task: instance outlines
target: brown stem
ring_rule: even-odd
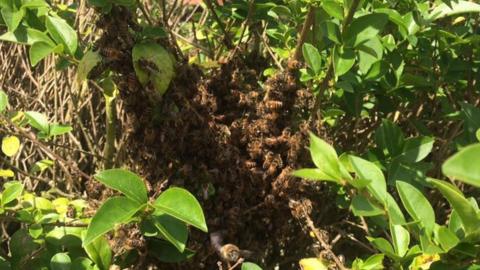
[[[220,29],[224,35],[224,43],[227,48],[229,50],[233,48],[233,43],[227,31],[225,26],[218,16],[213,5],[211,0],[204,0],[205,3],[208,8],[212,14],[213,17],[219,26]]]
[[[293,60],[299,61],[301,57],[302,51],[302,47],[304,43],[307,36],[308,32],[313,24],[315,16],[315,7],[311,6],[310,6],[303,25],[299,38],[296,45],[295,52],[293,58]]]

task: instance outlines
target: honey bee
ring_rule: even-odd
[[[275,121],[281,116],[278,113],[274,112],[270,113],[269,113],[265,115],[265,119],[269,121]]]
[[[246,168],[247,167],[249,169],[256,167],[256,165],[257,165],[255,161],[250,160],[246,160],[244,163]]]
[[[265,143],[269,146],[275,146],[284,142],[285,140],[281,137],[270,137],[272,138],[267,138],[265,139]]]
[[[266,103],[265,103],[267,108],[271,110],[277,110],[282,108],[283,106],[283,102],[279,101],[272,100],[270,101],[266,101]]]
[[[158,72],[159,70],[157,66],[154,62],[144,59],[140,59],[139,58],[138,63],[141,69],[145,70],[149,72],[154,73]]]
[[[100,53],[109,61],[120,61],[123,56],[123,52],[115,48],[107,47],[105,47],[100,49]]]
[[[75,207],[71,206],[73,205],[68,205],[67,212],[66,211],[66,216],[69,218],[75,218],[76,214],[76,210]]]
[[[233,263],[237,262],[241,255],[241,251],[240,250],[236,245],[230,244],[226,244],[221,247],[219,252],[222,259],[229,263]]]
[[[131,73],[127,75],[126,80],[127,86],[129,91],[134,91],[138,88],[139,84],[139,83],[135,74],[133,73]]]
[[[255,159],[261,156],[262,154],[262,150],[261,143],[257,141],[255,141],[250,143],[249,143],[248,147],[248,151],[252,159]]]

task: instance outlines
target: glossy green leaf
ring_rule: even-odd
[[[338,183],[338,180],[326,174],[321,170],[316,168],[307,168],[305,169],[300,169],[293,172],[292,175],[296,177],[303,178],[309,180],[314,180],[314,181],[318,180],[331,181],[337,183]]]
[[[396,225],[402,225],[406,223],[406,221],[402,211],[395,200],[390,193],[387,193],[387,198],[386,203],[387,201],[386,208],[388,213],[389,221],[391,224]]]
[[[442,248],[444,250],[447,252],[454,247],[460,242],[459,238],[448,228],[445,226],[438,226],[438,224],[435,228],[434,233],[435,238]]]
[[[373,203],[371,202],[365,197],[361,195],[357,195],[352,199],[351,208],[352,212],[357,216],[364,216],[366,217],[371,216],[375,216],[384,214],[384,211]]]
[[[24,188],[23,184],[17,181],[11,181],[4,184],[4,189],[2,193],[1,194],[1,205],[3,206],[11,202],[19,197],[22,193]]]
[[[468,184],[478,187],[480,187],[480,143],[478,144],[471,145],[464,148],[454,155],[446,160],[442,166],[442,172],[447,176],[453,179],[459,180]]]
[[[309,67],[313,70],[316,75],[319,75],[321,70],[322,61],[321,60],[321,56],[317,48],[309,43],[305,43],[302,48],[303,52],[303,56],[305,60]]]
[[[57,43],[58,44],[62,44],[69,54],[74,55],[77,49],[78,43],[77,33],[75,31],[64,19],[57,17],[47,16],[45,24],[50,34]]]
[[[384,119],[382,123],[375,133],[375,141],[377,145],[386,155],[395,156],[400,155],[404,146],[404,141],[405,141],[403,133],[399,127],[392,122],[388,120]]]
[[[425,196],[416,188],[410,184],[401,181],[397,181],[396,186],[403,204],[405,208],[411,217],[416,221],[420,221],[422,225],[425,229],[429,236],[433,231],[435,223],[435,214],[433,209],[431,205]]]
[[[8,106],[9,105],[8,98],[7,94],[2,90],[0,90],[0,113],[2,113]]]
[[[343,15],[344,10],[342,6],[338,1],[331,0],[327,0],[321,2],[322,7],[325,11],[329,15],[337,19],[342,20],[344,15],[344,13]]]
[[[392,246],[387,240],[383,238],[379,238],[367,237],[368,241],[377,249],[386,255],[393,258],[396,258],[397,256]]]
[[[374,37],[382,31],[388,20],[388,15],[380,13],[374,13],[359,17],[353,20],[347,29],[344,36],[344,43],[348,46],[354,47]]]
[[[197,200],[191,193],[184,189],[176,187],[172,187],[161,193],[159,197],[154,201],[154,207],[161,211],[197,228],[205,232],[209,231],[208,230],[202,208]]]
[[[422,137],[410,138],[405,141],[404,148],[401,155],[399,157],[401,161],[406,162],[413,163],[421,161],[429,155],[433,147],[434,143],[434,138],[432,137],[420,136]]]
[[[142,85],[146,85],[152,83],[157,93],[161,96],[166,92],[175,74],[175,63],[173,58],[167,50],[160,45],[152,42],[145,43],[140,43],[135,45],[132,51],[132,58],[136,75]],[[141,63],[141,61],[148,62],[149,68]]]
[[[76,80],[77,84],[81,84],[85,79],[87,79],[88,75],[93,68],[102,60],[102,58],[99,53],[91,50],[88,50],[82,58],[78,66],[77,71]]]
[[[385,61],[381,60],[372,64],[372,65],[369,70],[365,76],[365,80],[376,80],[384,76],[387,72],[389,68],[389,64]]]
[[[333,57],[334,65],[335,76],[339,77],[339,76],[343,75],[349,71],[353,66],[355,63],[355,53],[353,49],[336,46],[334,49],[334,53]]]
[[[132,200],[125,197],[113,197],[104,202],[98,210],[92,219],[87,229],[87,232],[83,242],[83,247],[87,246],[99,237],[103,235],[114,228],[118,225],[123,224],[127,222],[141,209],[145,206],[137,202]]]
[[[402,35],[403,36],[407,34],[408,32],[407,26],[404,21],[401,14],[397,11],[393,9],[383,8],[378,8],[380,9],[375,9],[375,12],[379,13],[383,13],[387,15],[388,15],[389,20],[391,21],[398,26],[399,30],[399,31]]]
[[[43,132],[48,135],[49,125],[48,118],[43,114],[37,112],[31,111],[27,111],[29,112],[25,112],[25,115],[28,120],[30,125],[39,131]]]
[[[50,269],[53,270],[70,270],[71,268],[71,260],[67,253],[57,253],[51,258],[50,265]]]
[[[81,247],[82,243],[82,232],[85,232],[86,229],[82,227],[69,227],[57,226],[51,230],[45,235],[45,239],[48,244],[55,247],[59,247],[76,248]]]
[[[1,12],[3,20],[7,26],[8,30],[8,31],[12,32],[15,31],[20,24],[22,20],[25,15],[25,11],[24,9],[14,10],[9,7],[5,7],[1,9]]]
[[[450,6],[444,3],[437,6],[431,11],[427,18],[427,20],[433,21],[447,17],[456,15],[464,13],[480,13],[480,4],[474,2],[466,1],[451,1]]]
[[[94,178],[108,187],[120,192],[132,200],[136,201],[139,203],[146,203],[148,199],[147,195],[147,191],[144,183],[142,179],[137,175],[127,170],[123,169],[110,169],[99,172],[94,177]]]
[[[392,240],[395,250],[396,254],[400,257],[402,257],[407,253],[410,242],[410,235],[408,230],[406,229],[401,225],[391,225],[390,228]]]
[[[314,163],[322,173],[326,176],[324,180],[334,180],[340,183],[342,179],[342,175],[340,171],[338,157],[336,152],[334,148],[323,140],[319,138],[312,133],[310,133],[310,152],[312,159]]]
[[[73,129],[70,125],[58,124],[50,124],[49,127],[49,131],[48,135],[51,136],[57,136],[65,134],[73,130]]]
[[[380,202],[385,205],[387,198],[386,182],[383,174],[381,170],[373,163],[358,157],[350,155],[349,157],[352,165],[356,173],[359,178],[366,179],[371,181],[367,186],[368,191]]]
[[[48,159],[45,159],[35,162],[33,167],[31,168],[30,172],[33,173],[38,173],[42,172],[51,167],[54,165],[54,161]]]
[[[6,136],[2,138],[1,149],[3,153],[4,154],[9,157],[11,157],[15,155],[18,151],[20,147],[20,140],[15,136]]]
[[[262,270],[262,268],[256,264],[254,263],[248,262],[244,262],[243,264],[242,262],[241,270]]]
[[[164,214],[159,213],[159,211],[155,211],[157,212],[150,217],[151,223],[156,227],[160,234],[164,239],[168,241],[172,244],[181,252],[185,251],[186,242],[188,238],[188,229],[185,223],[171,216]]]
[[[375,37],[367,41],[357,47],[358,51],[358,62],[359,70],[362,74],[366,74],[371,68],[374,63],[377,62],[383,58],[383,52],[384,48],[379,38]]]
[[[30,62],[32,66],[36,66],[38,62],[39,62],[57,49],[62,47],[61,46],[63,45],[56,46],[56,47],[44,42],[36,42],[30,47],[29,52],[29,56]]]
[[[96,265],[100,270],[108,270],[111,264],[112,256],[112,252],[108,240],[104,237],[98,237],[92,242],[84,247],[85,250],[89,257]]]
[[[7,32],[1,35],[0,36],[0,40],[17,43],[31,45],[37,42],[45,42],[55,47],[55,43],[51,40],[47,34],[41,31],[31,28],[26,28],[21,25],[13,32]]]
[[[9,248],[13,261],[17,262],[33,253],[41,247],[41,245],[35,242],[33,238],[31,237],[26,229],[18,229],[12,236],[9,243]]]
[[[72,270],[95,270],[93,263],[90,259],[83,257],[78,257],[72,262],[71,269]]]
[[[383,262],[385,255],[383,254],[374,254],[368,258],[364,261],[357,258],[354,262],[352,266],[352,270],[379,270],[384,269]]]
[[[430,178],[429,183],[436,187],[448,201],[452,207],[457,213],[461,220],[464,228],[467,235],[476,231],[479,223],[480,225],[480,220],[475,209],[464,196],[460,190],[451,184],[444,181],[439,180]]]

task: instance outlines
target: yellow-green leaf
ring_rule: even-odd
[[[20,147],[20,140],[15,136],[6,136],[8,137],[4,137],[2,141],[2,151],[5,155],[10,157],[15,155],[19,149]]]

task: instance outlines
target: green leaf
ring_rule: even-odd
[[[49,128],[48,118],[43,114],[36,112],[32,111],[28,111],[26,112],[25,113],[25,117],[29,120],[29,124],[36,129],[46,134],[48,134]]]
[[[33,253],[41,247],[40,244],[36,243],[32,237],[28,233],[27,229],[18,229],[12,236],[9,243],[9,250],[13,259],[12,262],[17,262],[28,256]]]
[[[150,218],[151,223],[156,227],[160,234],[164,239],[168,241],[172,244],[182,253],[185,249],[186,242],[188,238],[188,229],[185,223],[171,216],[165,214],[161,214],[160,210],[155,212]]]
[[[337,181],[339,184],[342,180],[342,175],[340,170],[338,157],[336,152],[334,148],[323,140],[316,136],[312,133],[310,133],[310,152],[312,159],[314,163],[322,173],[326,176],[324,180]]]
[[[46,234],[45,239],[46,243],[55,247],[77,248],[81,247],[82,243],[81,239],[82,237],[82,232],[85,232],[85,228],[79,227],[69,227],[57,226]]]
[[[71,131],[72,131],[72,127],[70,125],[56,124],[50,124],[49,127],[49,131],[48,136],[57,136],[65,134]]]
[[[400,156],[400,161],[409,163],[413,163],[418,162],[422,160],[427,157],[430,153],[433,147],[434,142],[434,138],[432,137],[420,136],[422,137],[410,138],[405,141],[403,152]]]
[[[390,193],[387,193],[387,203],[386,208],[388,213],[389,221],[391,224],[398,225],[402,225],[406,223],[406,221],[402,211],[395,200]]]
[[[351,47],[355,47],[370,39],[374,37],[382,31],[388,20],[388,15],[380,13],[374,13],[359,17],[353,20],[345,32],[344,39],[344,44]]]
[[[95,270],[93,263],[90,259],[83,257],[77,257],[72,263],[71,270]]]
[[[447,252],[458,244],[460,241],[456,235],[450,229],[445,226],[437,226],[439,225],[435,226],[434,235],[436,240],[440,245],[445,252]]]
[[[364,216],[366,217],[371,216],[375,216],[384,214],[384,211],[373,203],[371,202],[365,197],[361,195],[357,195],[352,199],[351,208],[355,216]]]
[[[355,53],[353,49],[346,48],[338,46],[336,46],[335,45],[333,58],[334,64],[335,77],[336,76],[338,77],[346,73],[352,68],[355,63]]]
[[[166,92],[175,74],[175,63],[173,58],[167,50],[158,44],[151,42],[136,44],[132,51],[132,56],[135,72],[141,84],[145,86],[150,83],[152,83],[157,93],[161,96]],[[141,64],[141,61],[147,62],[150,67],[145,67],[145,65]]]
[[[435,223],[435,214],[433,209],[431,205],[424,195],[416,188],[410,184],[401,181],[397,181],[396,186],[400,196],[402,202],[410,216],[416,221],[420,221],[426,231],[427,235],[431,235],[433,231]]]
[[[4,190],[1,194],[1,205],[3,206],[13,201],[19,197],[22,193],[24,188],[23,184],[17,181],[11,181],[4,184]]]
[[[163,212],[187,223],[205,232],[208,231],[204,215],[201,207],[199,203],[196,199],[191,193],[184,189],[176,187],[172,187],[161,193],[159,197],[154,201],[154,207]]]
[[[384,154],[388,154],[393,157],[401,154],[402,150],[404,146],[404,137],[403,133],[399,127],[392,122],[386,119],[383,119],[382,123],[375,133],[375,141],[377,145],[384,153]]]
[[[108,270],[111,264],[112,254],[111,248],[110,248],[108,240],[104,237],[98,237],[92,242],[84,247],[87,254],[92,260],[100,270]]]
[[[22,44],[31,45],[37,42],[45,42],[55,47],[55,43],[51,40],[47,34],[41,31],[31,28],[26,28],[20,25],[14,32],[6,32],[0,36],[0,40]]]
[[[77,70],[76,81],[79,85],[86,79],[87,79],[88,75],[93,68],[100,62],[101,62],[102,58],[98,52],[95,52],[91,50],[89,50],[89,51],[85,53],[78,66]]]
[[[307,168],[303,169],[300,169],[293,172],[292,175],[296,177],[303,178],[309,180],[318,180],[331,181],[337,183],[338,183],[338,180],[333,178],[326,174],[321,170],[316,168]]]
[[[262,268],[256,264],[254,263],[248,262],[244,262],[243,264],[242,262],[241,270],[262,270]]]
[[[378,8],[380,9],[375,9],[375,12],[378,13],[383,13],[387,15],[388,15],[389,20],[391,21],[398,26],[399,31],[403,37],[408,33],[408,29],[407,26],[404,21],[401,14],[397,11],[393,9],[383,8]]]
[[[36,42],[30,47],[29,54],[30,62],[32,66],[34,66],[43,59],[50,54],[59,48],[61,47],[58,47],[63,45],[56,46],[56,47],[44,42]]]
[[[142,179],[137,175],[127,170],[123,169],[111,169],[98,172],[94,177],[94,178],[108,187],[120,192],[132,200],[136,201],[140,203],[145,203],[148,201],[147,192],[145,185]]]
[[[370,69],[374,63],[382,59],[383,57],[383,52],[384,48],[379,38],[375,37],[358,46],[358,60],[359,70],[362,74],[366,74]]]
[[[442,166],[442,172],[447,176],[453,179],[456,179],[471,185],[478,187],[480,187],[480,144],[475,144],[473,145],[467,146],[451,157],[447,159]]]
[[[150,241],[148,241],[148,247],[149,253],[155,257],[159,260],[163,262],[172,263],[176,263],[188,260],[188,259],[192,258],[195,253],[192,250],[186,249],[182,253],[176,248],[168,242],[161,240],[153,239]]]
[[[350,161],[358,177],[362,179],[366,179],[371,181],[367,186],[368,191],[380,202],[385,205],[386,203],[387,197],[386,182],[383,174],[381,170],[373,163],[358,157],[351,155],[349,155]]]
[[[75,31],[64,19],[56,17],[48,16],[47,15],[45,24],[48,31],[52,37],[58,44],[62,44],[69,54],[74,55],[77,49],[78,44],[78,40],[77,35]]]
[[[20,140],[15,136],[5,136],[7,137],[3,137],[1,147],[2,152],[7,156],[10,157],[14,156],[18,151],[20,147]]]
[[[321,70],[321,56],[317,48],[309,43],[305,43],[302,48],[304,58],[309,67],[314,71],[315,75],[319,75]]]
[[[51,258],[50,265],[50,269],[53,270],[70,270],[71,266],[71,260],[67,253],[57,253]]]
[[[9,105],[8,98],[7,94],[2,90],[0,90],[0,113],[2,113],[8,106]]]
[[[390,227],[393,244],[395,248],[396,254],[400,257],[402,257],[407,253],[410,241],[410,235],[407,229],[406,229],[401,225],[391,225]]]
[[[387,240],[383,238],[379,238],[367,237],[368,241],[377,249],[386,255],[392,258],[397,258],[397,255],[396,255],[392,246]]]
[[[434,8],[426,18],[428,20],[433,21],[447,17],[456,15],[464,13],[480,13],[480,5],[474,2],[466,1],[452,1],[450,6],[444,3],[441,4]]]
[[[343,12],[343,7],[337,1],[331,0],[326,0],[321,2],[322,7],[328,15],[335,18],[339,20],[343,20],[344,15]]]
[[[87,246],[99,237],[103,235],[114,228],[118,225],[123,224],[127,222],[141,209],[146,206],[135,201],[129,199],[125,197],[113,197],[104,202],[98,210],[88,226],[86,235],[83,242],[83,247]]]
[[[464,196],[460,190],[451,184],[437,179],[429,178],[427,181],[437,188],[448,201],[452,207],[456,212],[460,218],[462,222],[464,228],[467,235],[476,231],[480,223],[480,219],[477,215],[477,211]]]
[[[10,177],[14,177],[15,175],[13,171],[9,169],[0,169],[0,177],[8,178]]]
[[[379,270],[384,269],[383,264],[384,256],[386,255],[382,254],[375,254],[371,256],[368,259],[361,263],[361,266],[357,268],[353,268],[356,270]]]
[[[52,160],[46,159],[45,159],[35,162],[34,166],[31,168],[30,172],[33,173],[40,173],[44,171],[54,165],[54,163]]]
[[[25,10],[23,9],[17,10],[13,10],[9,7],[5,7],[1,9],[1,13],[3,18],[3,20],[7,26],[9,32],[14,32],[20,24],[22,20],[25,15]]]
[[[387,62],[382,60],[381,60],[374,63],[373,64],[365,76],[365,80],[376,80],[384,76],[387,72],[389,67]]]

